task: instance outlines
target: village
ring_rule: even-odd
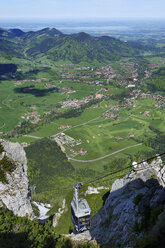
[[[62,132],[59,133],[53,136],[53,138],[61,148],[61,149],[65,154],[66,152],[66,147],[70,152],[70,156],[72,157],[76,157],[74,156],[80,155],[82,156],[86,154],[87,153],[87,149],[86,151],[85,149],[81,147],[79,151],[75,151],[73,148],[73,147],[78,146],[82,144],[82,142],[79,138],[79,140],[77,140]]]
[[[121,87],[129,88],[129,93],[131,97],[126,98],[125,102],[123,107],[136,107],[136,100],[139,98],[144,99],[149,98],[158,101],[158,105],[164,106],[165,101],[163,96],[158,94],[154,94],[143,92],[140,86],[138,71],[136,67],[134,62],[129,62],[125,61],[120,63],[119,67],[114,69],[112,65],[106,65],[101,67],[77,66],[71,65],[66,66],[60,66],[61,75],[59,80],[51,83],[50,80],[48,78],[44,77],[36,79],[25,79],[20,81],[16,81],[15,84],[17,86],[21,86],[22,84],[31,82],[35,83],[44,83],[44,85],[45,89],[56,89],[62,96],[66,94],[66,99],[60,103],[61,105],[60,109],[69,108],[78,108],[82,105],[88,103],[94,99],[103,99],[108,96],[110,97],[114,94],[109,93],[108,85],[110,80],[114,80],[112,81]],[[96,93],[86,96],[81,99],[71,99],[70,95],[77,92],[73,87],[64,86],[64,79],[91,85],[95,85],[100,88],[95,89]],[[31,123],[36,124],[41,120],[40,115],[35,112],[30,113],[26,113],[21,116],[21,118],[26,120],[30,120]],[[105,119],[109,118],[116,119],[118,116],[118,114],[114,113],[116,106],[114,106],[114,110],[112,109],[105,113],[104,116]],[[144,70],[145,74],[144,79],[148,78],[152,75],[148,70]],[[148,64],[151,69],[155,68],[159,65],[155,64]],[[144,110],[144,115],[149,116],[147,108],[145,112]],[[91,80],[86,80],[89,78]],[[45,83],[45,81],[49,81]]]
[[[29,120],[32,124],[36,124],[42,119],[40,117],[42,116],[35,111],[31,113],[27,112],[29,113],[24,113],[21,117],[22,119]]]
[[[54,139],[61,148],[63,145],[67,145],[73,147],[81,144],[83,142],[79,139],[80,140],[75,140],[75,139],[69,136],[62,132],[60,133],[59,133],[53,136],[55,137],[53,137]]]
[[[108,65],[101,67],[96,68],[90,67],[71,67],[72,70],[75,70],[75,72],[69,72],[69,68],[65,67],[60,68],[62,73],[61,76],[62,79],[72,80],[78,82],[83,82],[89,84],[104,85],[105,80],[110,80],[115,79],[119,80],[118,83],[120,85],[127,83],[128,85],[134,83],[138,82],[138,71],[137,67],[135,70],[135,63],[121,62],[120,65],[121,67],[118,69],[113,69],[113,67],[109,65]],[[146,77],[147,79],[150,75],[149,73],[146,69]],[[93,79],[92,83],[90,80],[86,81],[85,80],[90,78],[94,78]]]
[[[112,123],[112,130],[115,129],[115,125],[132,117],[143,120],[148,121],[154,116],[153,110],[150,104],[143,105],[143,101],[153,101],[154,105],[154,108],[165,109],[165,97],[157,93],[153,93],[148,90],[145,90],[145,82],[140,78],[138,68],[134,62],[125,62],[118,63],[118,65],[105,65],[100,67],[76,66],[60,66],[61,73],[59,78],[55,80],[48,78],[25,79],[16,81],[13,84],[19,88],[23,85],[30,95],[29,88],[35,89],[32,83],[35,85],[37,90],[45,90],[46,94],[50,94],[52,99],[50,103],[46,103],[46,97],[42,99],[43,112],[38,111],[40,104],[22,104],[21,107],[28,107],[27,111],[20,115],[22,119],[36,125],[41,122],[44,115],[48,117],[52,112],[57,113],[57,116],[70,110],[79,108],[85,110],[97,111],[96,108],[100,111],[100,118],[107,123]],[[96,135],[95,134],[85,140],[77,139],[66,134],[65,131],[74,128],[71,122],[62,121],[56,124],[56,133],[51,134],[53,138],[61,148],[61,149],[68,157],[83,156],[90,153],[91,139],[96,140],[96,137],[105,136],[104,132],[100,127],[100,133]],[[137,138],[137,129],[130,129],[127,135],[117,134],[111,135],[112,139],[121,144],[126,139],[132,139]],[[148,79],[151,75],[150,69],[145,69],[143,79]],[[120,92],[124,92],[127,92],[120,102]],[[20,144],[24,147],[28,147],[29,143],[25,141]],[[157,68],[157,65],[151,64],[148,68]],[[57,94],[58,100],[58,104],[56,104],[56,95],[53,94]],[[47,107],[51,102],[51,108]],[[140,107],[141,111],[135,111]],[[93,119],[98,118],[97,114]],[[33,109],[33,112],[29,111]],[[21,100],[21,95],[19,97]]]

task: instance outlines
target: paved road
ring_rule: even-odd
[[[123,148],[114,152],[98,158],[90,160],[80,160],[72,158],[68,156],[68,159],[71,160],[78,162],[85,163],[89,162],[93,162],[104,159],[105,158],[109,157],[120,152],[134,147],[142,145],[142,143],[141,143],[134,145]]]
[[[2,102],[2,104],[9,108],[9,109],[13,109],[15,108],[11,107],[9,103],[11,103],[9,102],[13,100],[11,99],[10,98],[11,95],[8,95]]]
[[[107,111],[111,110],[111,108],[107,110],[99,116],[95,118],[81,124],[78,124],[69,128],[65,129],[60,132],[53,135],[52,136],[52,137],[56,135],[69,130],[74,128],[86,125],[89,123],[94,121],[98,119],[104,115]]]
[[[69,128],[67,128],[58,133],[57,133],[53,135],[52,136],[52,137],[59,134],[74,128],[86,125],[87,124],[94,121],[95,120],[100,118],[102,116],[98,116],[100,117],[97,117],[84,123],[73,126]]]
[[[24,137],[28,137],[38,139],[42,139],[42,137],[33,136],[29,135],[23,135]]]

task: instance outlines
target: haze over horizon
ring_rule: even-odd
[[[7,1],[0,0],[1,7],[0,10],[0,19],[3,20],[41,20],[48,19],[54,20],[61,19],[81,19],[92,19],[90,20],[99,19],[157,19],[165,19],[165,0],[141,0],[137,1],[133,0],[104,0],[100,1],[96,0],[78,0],[80,1],[72,0],[36,0],[32,1],[32,0],[27,1],[23,0],[5,0]]]

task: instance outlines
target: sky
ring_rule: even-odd
[[[165,19],[165,0],[0,0],[0,19],[29,19],[27,20],[36,19],[40,20],[49,19],[53,20],[60,19],[111,19],[115,18],[134,19]]]

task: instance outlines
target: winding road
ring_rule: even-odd
[[[111,156],[125,150],[138,146],[142,145],[143,144],[141,143],[138,144],[126,147],[111,153],[101,157],[95,159],[89,160],[80,160],[72,158],[68,156],[67,156],[69,160],[73,160],[74,161],[83,163],[92,162],[98,161]]]
[[[78,124],[69,128],[67,128],[58,133],[56,133],[56,134],[51,136],[51,137],[55,137],[54,136],[69,130],[74,128],[86,125],[91,122],[95,121],[95,120],[100,118],[102,116],[98,116],[100,117],[97,117],[84,123],[80,124]]]
[[[36,139],[42,139],[42,137],[40,137],[29,135],[23,135],[24,137],[28,137]]]

